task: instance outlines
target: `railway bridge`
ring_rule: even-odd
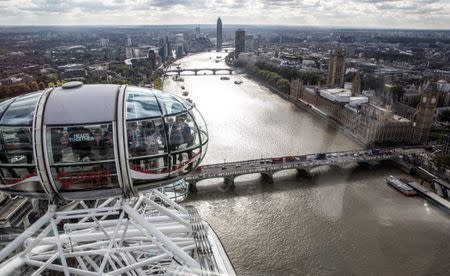
[[[398,149],[379,150],[375,151],[369,150],[361,150],[333,152],[309,154],[298,156],[288,156],[272,158],[267,158],[233,162],[205,165],[200,167],[195,171],[186,176],[185,179],[190,185],[191,191],[196,191],[196,183],[202,180],[214,178],[224,178],[224,185],[226,188],[234,186],[234,179],[239,176],[243,175],[259,173],[265,182],[272,183],[274,174],[280,171],[296,169],[299,174],[310,175],[312,169],[322,166],[328,166],[332,168],[340,168],[349,163],[356,163],[370,165],[381,161],[385,161],[389,160],[396,161],[404,155],[413,153],[424,150],[422,148],[410,149],[407,152],[399,147]]]
[[[224,73],[232,74],[234,70],[231,68],[191,68],[193,69],[187,68],[179,68],[175,69],[172,69],[165,71],[165,74],[168,75],[168,73],[176,73],[177,75],[181,75],[182,72],[192,72],[195,74],[193,75],[198,75],[198,72],[205,71],[210,71],[214,74],[212,75],[216,75],[217,72]]]

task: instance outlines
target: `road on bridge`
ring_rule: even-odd
[[[308,172],[312,168],[325,165],[332,166],[342,166],[346,164],[355,162],[364,163],[375,162],[387,160],[392,160],[406,154],[416,153],[423,150],[423,148],[407,149],[396,148],[398,149],[376,150],[364,150],[350,151],[334,152],[310,154],[298,156],[289,156],[273,158],[268,158],[216,164],[206,165],[200,167],[195,171],[186,176],[185,180],[190,183],[195,183],[201,180],[211,178],[225,178],[225,180],[233,181],[235,177],[247,174],[259,173],[271,177],[275,172],[284,170],[293,169],[304,170]]]

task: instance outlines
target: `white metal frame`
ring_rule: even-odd
[[[50,205],[48,212],[0,252],[0,275],[10,275],[19,271],[28,273],[32,275],[39,275],[44,271],[58,271],[68,275],[131,275],[135,276],[146,275],[151,273],[176,275],[185,273],[202,274],[200,264],[195,258],[195,252],[196,246],[187,210],[171,200],[156,189],[149,193],[132,199],[110,198],[101,203],[97,200],[93,208],[89,208],[85,202],[81,201],[63,210],[56,210],[55,205]]]

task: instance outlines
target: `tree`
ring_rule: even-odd
[[[391,93],[392,101],[396,102],[400,102],[400,101],[403,96],[405,91],[404,90],[402,86],[397,86],[399,85],[392,87]]]
[[[43,82],[39,82],[38,87],[39,85],[39,90],[43,90],[47,87],[46,86]]]
[[[1,99],[9,97],[10,91],[9,87],[5,86],[0,86],[0,98],[3,98]]]
[[[39,86],[37,82],[36,81],[32,81],[34,82],[31,82],[30,87],[30,91],[35,91],[39,90]]]
[[[290,85],[290,83],[288,79],[282,78],[277,81],[277,86],[279,89],[285,93],[289,93]]]

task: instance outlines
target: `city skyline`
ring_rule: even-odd
[[[198,24],[211,24],[220,16],[230,25],[275,25],[298,26],[329,27],[405,29],[450,29],[450,3],[442,0],[400,0],[396,1],[376,0],[361,0],[343,1],[339,0],[325,1],[306,0],[298,1],[269,1],[259,0],[247,1],[243,0],[235,1],[186,1],[182,0],[164,1],[157,0],[149,1],[113,0],[93,2],[81,0],[67,0],[61,1],[47,0],[21,1],[1,0],[0,5],[0,25],[115,25],[125,22],[129,25],[175,25]],[[251,20],[247,11],[252,10]],[[99,24],[99,15],[102,19]]]

